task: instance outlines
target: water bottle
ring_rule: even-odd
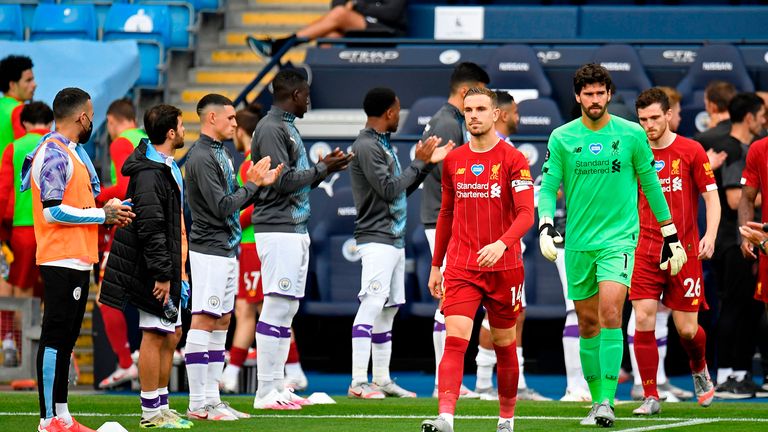
[[[169,297],[167,302],[163,307],[163,312],[166,318],[170,320],[176,318],[178,314],[178,309],[175,305],[172,299]]]
[[[18,367],[18,352],[15,341],[13,337],[13,332],[8,332],[2,342],[2,349],[4,358],[3,363],[4,367]]]

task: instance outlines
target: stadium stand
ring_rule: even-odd
[[[0,39],[5,40],[23,40],[25,35],[22,14],[22,10],[20,4],[4,4],[0,6]]]
[[[433,115],[440,107],[446,103],[446,97],[430,97],[420,98],[414,102],[405,121],[402,125],[398,133],[404,135],[421,135],[425,127]]]
[[[39,4],[35,10],[30,31],[30,41],[57,39],[79,39],[96,40],[98,36],[98,24],[95,9],[92,4],[74,4],[70,5],[48,4]]]
[[[491,79],[490,86],[495,89],[508,91],[514,96],[516,101],[521,101],[525,99],[534,99],[540,97],[551,97],[552,87],[540,64],[535,51],[529,45],[516,45],[505,45],[498,47],[488,62],[487,71]]]
[[[518,103],[518,110],[520,118],[517,134],[522,135],[532,135],[547,136],[557,127],[563,124],[564,122],[556,103],[552,100],[548,98],[527,99]]]
[[[621,44],[611,44],[600,47],[594,53],[593,61],[602,65],[610,71],[612,80],[616,87],[616,93],[622,96],[627,104],[632,107],[637,96],[642,91],[653,86],[636,51],[631,45]]]
[[[161,0],[142,0],[140,4],[167,6],[170,20],[170,27],[171,31],[169,43],[166,48],[173,49],[181,49],[185,50],[193,48],[194,45],[196,29],[195,24],[195,10],[193,5],[185,1]]]

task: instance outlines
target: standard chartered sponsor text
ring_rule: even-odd
[[[576,161],[575,166],[574,173],[578,175],[585,175],[608,174],[610,171],[610,162],[607,160],[596,160],[592,161]]]
[[[456,196],[459,198],[489,198],[489,185],[486,183],[468,183],[458,182],[457,187]]]

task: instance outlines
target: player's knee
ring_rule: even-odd
[[[691,340],[695,337],[698,330],[698,322],[694,323],[687,323],[677,326],[677,330],[680,337],[687,340]]]

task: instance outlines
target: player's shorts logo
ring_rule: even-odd
[[[665,166],[665,162],[662,160],[656,160],[653,165],[657,173],[661,171]]]
[[[75,287],[72,294],[74,299],[77,301],[79,301],[81,297],[81,287]]]
[[[221,303],[220,299],[216,296],[210,296],[208,300],[208,305],[212,308],[218,308]]]
[[[482,164],[475,164],[471,166],[471,171],[474,175],[479,176],[484,170],[484,165]]]
[[[288,291],[291,287],[292,284],[289,278],[281,278],[278,282],[278,288],[284,291]]]
[[[603,146],[601,143],[591,143],[589,146],[589,150],[595,155],[599,154],[602,150]]]
[[[382,290],[382,284],[377,280],[375,280],[370,282],[368,287],[368,291],[373,294],[377,294],[381,292]]]
[[[161,318],[160,323],[165,327],[170,327],[171,325],[171,321],[166,318]]]

